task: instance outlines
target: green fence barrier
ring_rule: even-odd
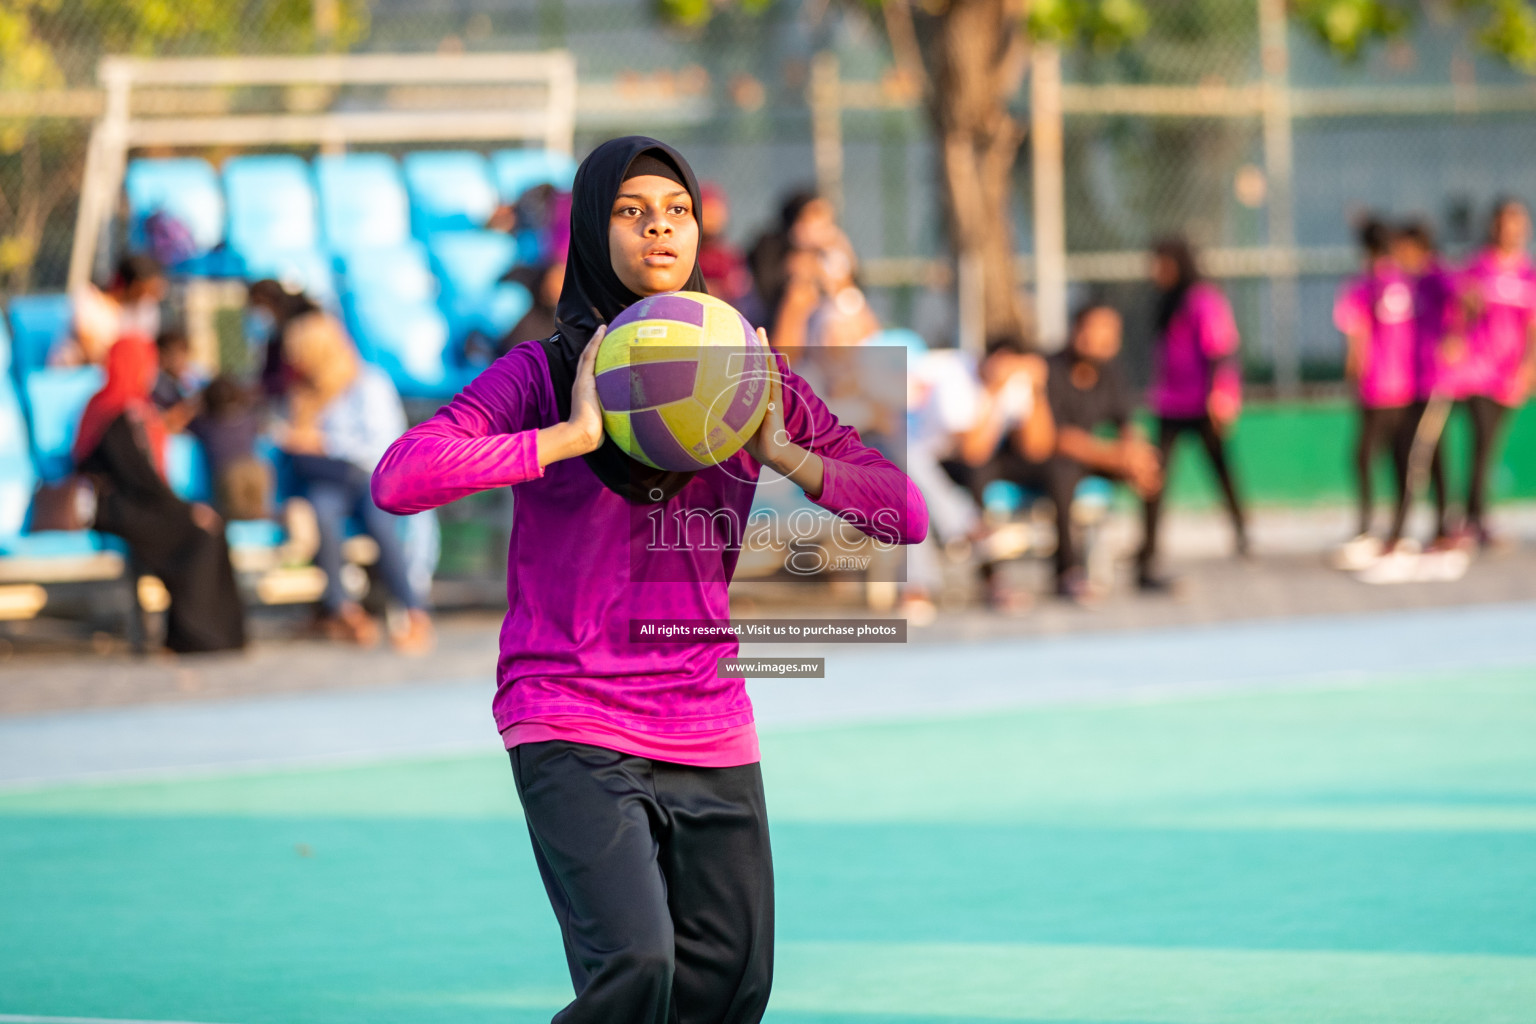
[[[1349,402],[1255,403],[1246,408],[1230,439],[1241,493],[1254,504],[1303,506],[1353,501],[1354,493],[1352,461],[1357,432],[1357,412]],[[1536,498],[1536,411],[1526,405],[1507,422],[1499,459],[1490,482],[1493,499]],[[1173,458],[1169,497],[1175,504],[1197,507],[1216,504],[1218,497],[1215,480],[1198,442],[1193,436],[1183,439]],[[1457,409],[1452,415],[1443,441],[1452,503],[1460,504],[1465,496],[1470,435],[1465,409]],[[1383,458],[1376,469],[1379,501],[1391,493],[1390,467]]]

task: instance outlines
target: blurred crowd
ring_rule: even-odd
[[[1230,304],[1185,238],[1169,237],[1152,246],[1147,272],[1157,292],[1152,377],[1145,395],[1134,393],[1121,364],[1122,312],[1095,297],[1078,307],[1061,351],[1045,356],[1023,336],[993,336],[976,356],[882,325],[860,286],[858,258],[827,199],[807,190],[787,196],[776,219],[744,251],[731,243],[729,199],[709,184],[702,194],[700,267],[711,292],[736,306],[825,391],[832,408],[907,470],[928,500],[933,531],[912,556],[903,598],[910,614],[932,614],[945,557],[964,552],[990,607],[1016,611],[1034,598],[1007,583],[998,565],[1014,555],[1008,521],[1049,505],[1053,591],[1066,601],[1093,602],[1104,588],[1085,571],[1077,505],[1093,479],[1125,485],[1140,501],[1143,535],[1134,560],[1137,589],[1160,594],[1174,584],[1160,566],[1159,545],[1169,468],[1180,437],[1196,438],[1218,481],[1237,558],[1250,555],[1247,513],[1227,442],[1242,406],[1240,339]],[[360,358],[339,317],[302,291],[270,278],[247,285],[246,333],[260,344],[258,376],[201,375],[182,325],[160,322],[167,277],[152,256],[131,253],[120,261],[110,285],[75,295],[74,331],[49,357],[56,364],[99,363],[107,378],[83,415],[72,456],[97,491],[96,529],[123,537],[139,570],[157,575],[170,593],[166,643],[173,651],[218,650],[244,645],[244,619],[222,524],[230,520],[285,517],[291,530],[315,534],[314,560],[328,578],[313,625],[321,635],[366,645],[381,640],[381,627],[343,586],[342,543],[350,531],[369,535],[379,548],[375,575],[398,610],[389,638],[403,651],[425,651],[434,641],[426,603],[436,554],[413,550],[412,531],[372,504],[368,479],[381,454],[406,426],[405,409],[388,375]],[[1526,254],[1531,222],[1523,204],[1507,200],[1492,213],[1486,245],[1458,269],[1439,256],[1427,225],[1370,219],[1360,228],[1363,268],[1338,296],[1335,313],[1358,406],[1358,534],[1334,553],[1339,567],[1386,577],[1410,572],[1422,545],[1404,534],[1409,508],[1427,480],[1436,519],[1426,550],[1462,554],[1495,541],[1487,519],[1488,474],[1501,424],[1532,386],[1536,274]],[[504,276],[528,287],[534,305],[505,337],[479,340],[481,361],[553,333],[569,238],[569,196],[543,186],[495,213],[487,226],[519,235],[523,259]],[[165,438],[185,430],[201,440],[214,495],[209,503],[182,501],[166,483]],[[906,371],[891,403],[871,402],[870,371],[804,355],[892,344],[906,349]],[[1439,441],[1447,415],[1460,405],[1471,422],[1470,483],[1458,515],[1448,494]],[[1395,483],[1389,525],[1376,531],[1372,464],[1390,459]],[[1135,414],[1144,403],[1151,416],[1146,432]]]

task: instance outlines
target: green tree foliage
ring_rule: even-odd
[[[367,0],[336,0],[334,33],[322,41],[315,32],[315,0],[0,0],[0,92],[10,100],[9,117],[0,112],[0,277],[19,290],[28,287],[46,230],[50,239],[68,226],[49,221],[63,218],[64,203],[77,191],[85,155],[84,122],[49,117],[45,108],[29,108],[27,95],[94,86],[97,62],[106,53],[144,56],[303,52],[323,47],[344,48],[363,36],[367,25]]]
[[[1481,49],[1528,73],[1536,73],[1536,8],[1530,0],[1451,0],[1434,6],[1424,0],[1293,0],[1292,6],[1296,17],[1333,51],[1346,58],[1356,58],[1377,43],[1394,38],[1410,30],[1430,6],[1446,7],[1456,15]]]

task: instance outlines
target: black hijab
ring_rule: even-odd
[[[691,168],[679,153],[659,141],[644,136],[627,136],[603,143],[583,160],[576,174],[572,193],[570,247],[561,295],[556,310],[556,334],[544,343],[561,419],[570,416],[570,393],[579,357],[594,332],[641,298],[623,285],[612,268],[608,245],[609,225],[613,202],[637,157],[645,156],[659,160],[673,170],[692,198],[694,211],[700,209],[700,189]],[[683,488],[695,473],[658,470],[629,457],[605,434],[601,447],[583,457],[606,487],[635,504],[666,501]],[[707,290],[696,262],[683,289],[702,292]]]

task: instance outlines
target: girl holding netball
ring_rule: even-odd
[[[628,136],[600,145],[579,167],[572,198],[570,254],[553,338],[516,345],[435,416],[398,439],[374,472],[373,492],[381,508],[414,513],[487,488],[515,485],[517,506],[509,553],[507,614],[501,634],[494,716],[507,748],[542,879],[561,929],[576,998],[554,1018],[563,1024],[743,1024],[760,1020],[769,997],[773,942],[773,877],[753,712],[741,678],[715,678],[718,660],[738,653],[735,641],[672,643],[632,640],[631,619],[690,619],[726,623],[736,552],[719,536],[681,547],[648,544],[653,514],[693,516],[717,534],[722,519],[746,522],[760,468],[767,465],[802,487],[811,500],[887,543],[915,543],[927,533],[927,511],[915,487],[895,466],[860,442],[777,356],[769,410],[745,450],[696,474],[656,471],[627,457],[604,433],[592,366],[607,322],[645,295],[705,288],[696,263],[700,192],[690,167],[676,151],[652,139]]]

